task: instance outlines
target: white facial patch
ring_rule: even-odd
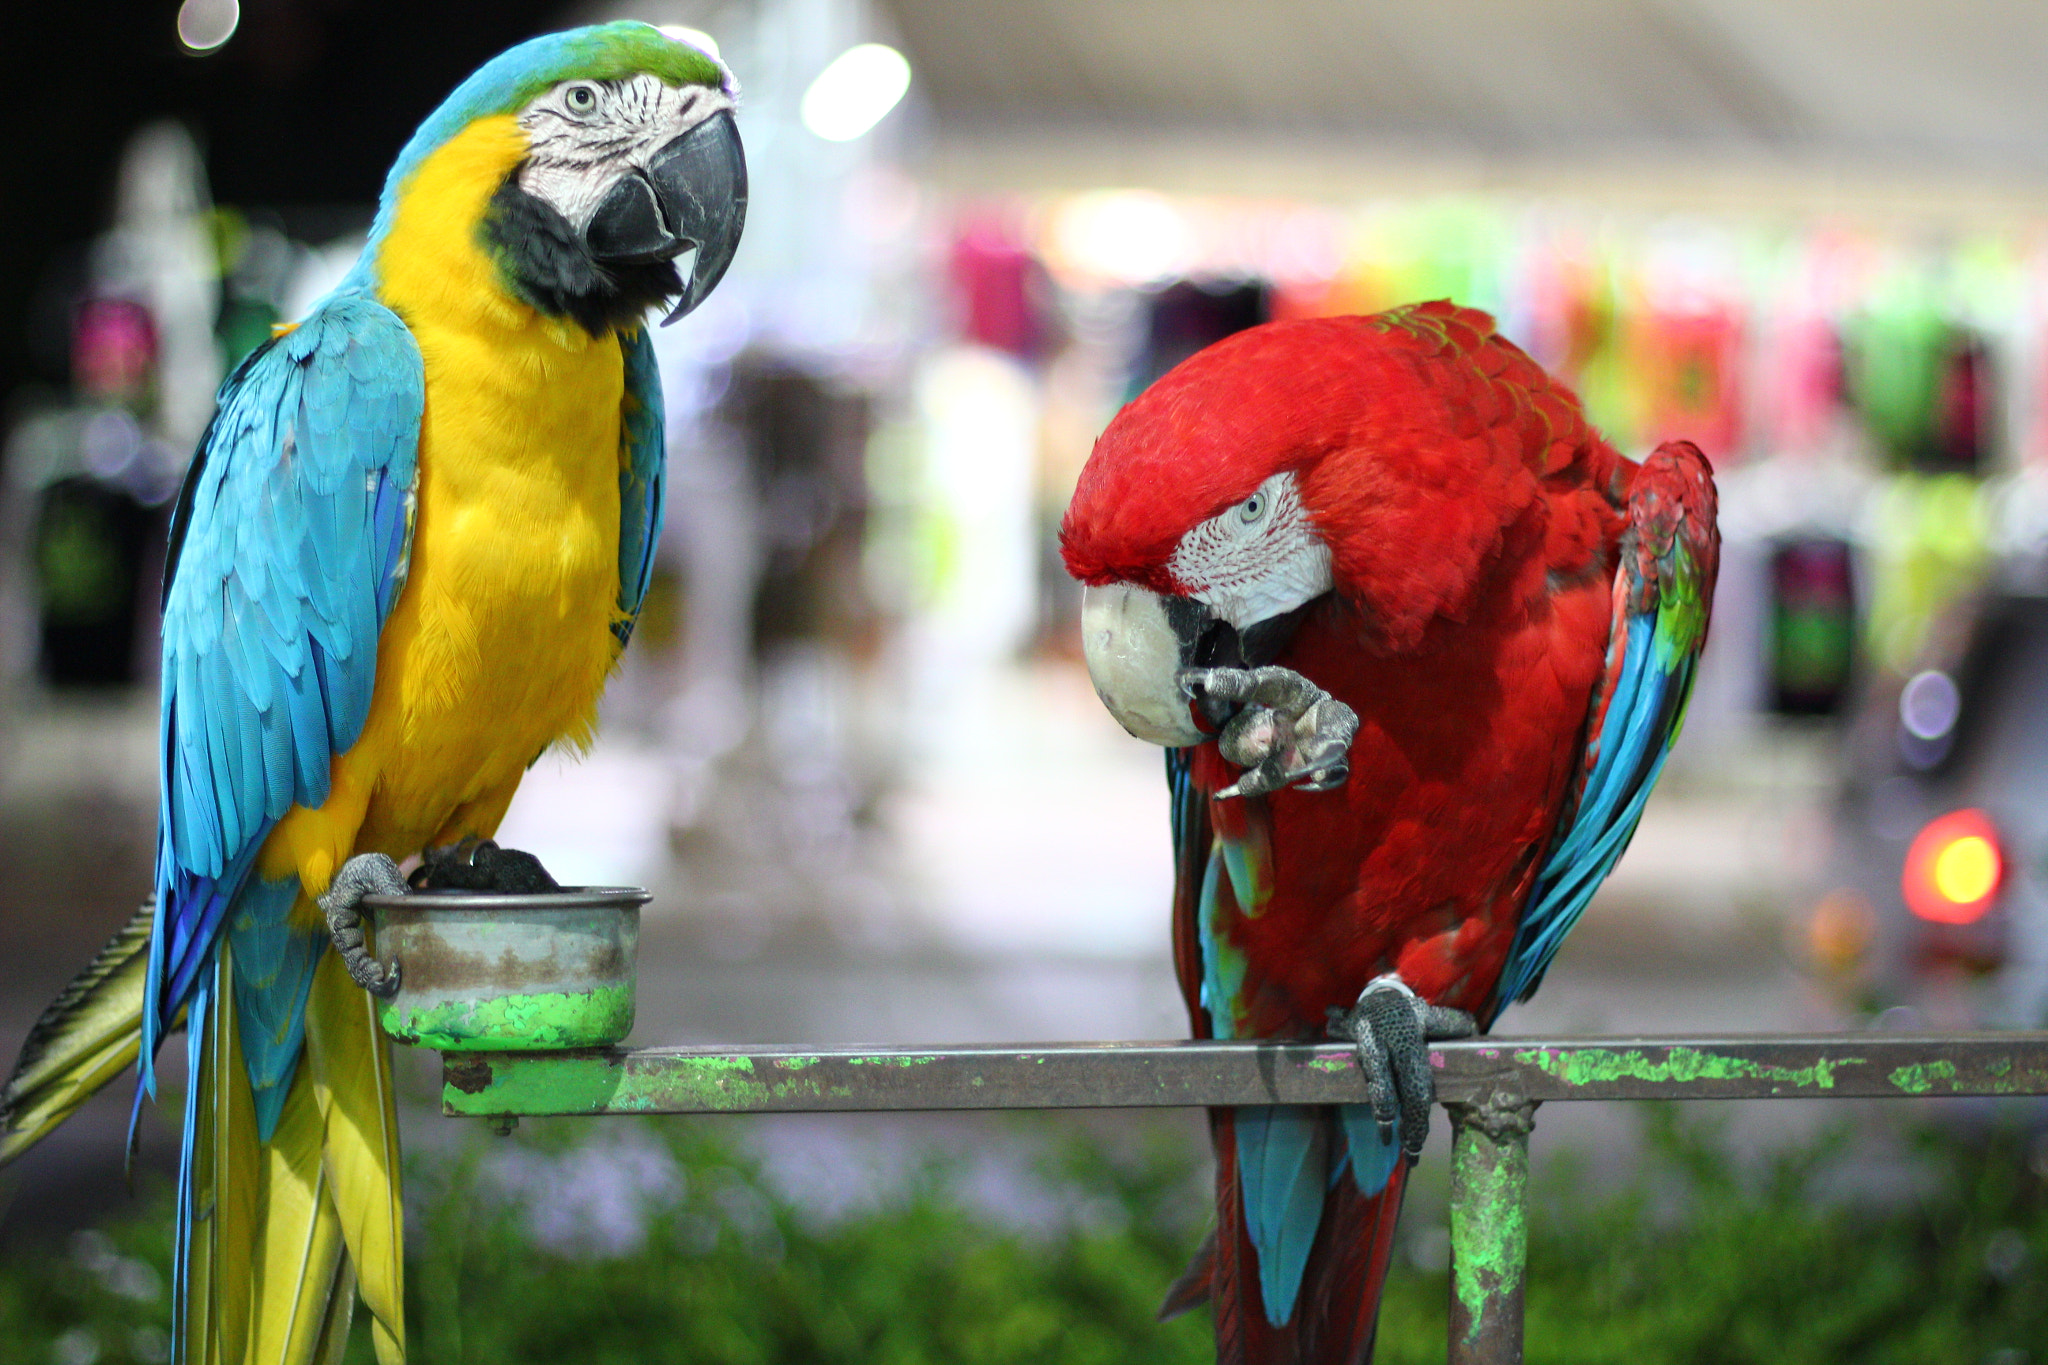
[[[518,173],[519,187],[557,209],[577,229],[583,228],[622,173],[646,166],[658,150],[704,120],[736,106],[731,93],[695,85],[673,87],[644,72],[622,81],[569,80],[535,98],[518,116],[530,144],[529,157]]]
[[[1330,590],[1332,585],[1331,552],[1315,530],[1301,502],[1294,472],[1268,477],[1250,497],[1191,529],[1181,540],[1166,565],[1175,578],[1226,621],[1239,630],[1291,610]]]

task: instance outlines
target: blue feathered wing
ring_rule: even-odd
[[[1707,462],[1689,442],[1670,442],[1656,450],[1635,477],[1613,596],[1614,609],[1604,677],[1594,697],[1582,787],[1574,810],[1541,864],[1487,1014],[1488,1021],[1509,1004],[1532,996],[1564,938],[1625,850],[1682,724],[1704,646],[1718,557],[1714,491]]]
[[[424,384],[419,348],[397,315],[362,293],[331,296],[298,327],[260,347],[231,374],[174,509],[163,607],[162,774],[156,907],[143,1025],[144,1083],[156,1047],[192,994],[233,910],[250,1079],[280,1103],[297,1055],[305,995],[321,943],[286,926],[297,881],[244,888],[263,839],[295,803],[317,808],[328,797],[331,757],[357,742],[371,707],[378,636],[405,580],[413,523]]]

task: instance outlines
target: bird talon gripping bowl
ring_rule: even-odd
[[[528,895],[454,891],[429,891],[364,898],[378,959],[401,970],[399,990],[378,1004],[379,1021],[393,1041],[446,1051],[546,1051],[609,1046],[627,1037],[635,1015],[635,961],[640,908],[651,896],[639,888],[591,887]]]

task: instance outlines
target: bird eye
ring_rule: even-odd
[[[1239,515],[1241,522],[1248,525],[1258,521],[1266,509],[1267,501],[1263,492],[1254,492],[1239,508]]]
[[[587,114],[596,110],[598,100],[595,88],[586,84],[579,84],[568,87],[564,97],[566,106],[572,113]]]

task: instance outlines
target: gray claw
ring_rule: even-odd
[[[351,978],[366,991],[382,999],[396,994],[400,983],[400,966],[395,962],[387,969],[367,953],[359,906],[364,895],[406,895],[407,885],[393,860],[381,853],[366,853],[350,858],[334,876],[328,891],[317,900],[326,917],[335,948],[340,953]]]
[[[1348,750],[1359,728],[1356,713],[1300,674],[1275,665],[1251,669],[1188,669],[1180,675],[1181,686],[1189,697],[1207,696],[1239,708],[1218,733],[1219,750],[1227,760],[1246,770],[1238,781],[1216,794],[1221,798],[1263,794],[1291,786],[1312,792],[1330,790],[1348,779]]]
[[[1476,1018],[1469,1012],[1431,1004],[1421,1004],[1422,1025],[1425,1041],[1445,1041],[1475,1037],[1479,1031]]]
[[[1429,1041],[1470,1036],[1477,1032],[1476,1020],[1466,1012],[1427,1003],[1391,972],[1369,983],[1351,1010],[1332,1010],[1331,1032],[1355,1042],[1367,1084],[1368,1098],[1384,1139],[1392,1140],[1397,1116],[1403,1152],[1411,1164],[1418,1158],[1426,1138],[1435,1088],[1426,1046]]]

